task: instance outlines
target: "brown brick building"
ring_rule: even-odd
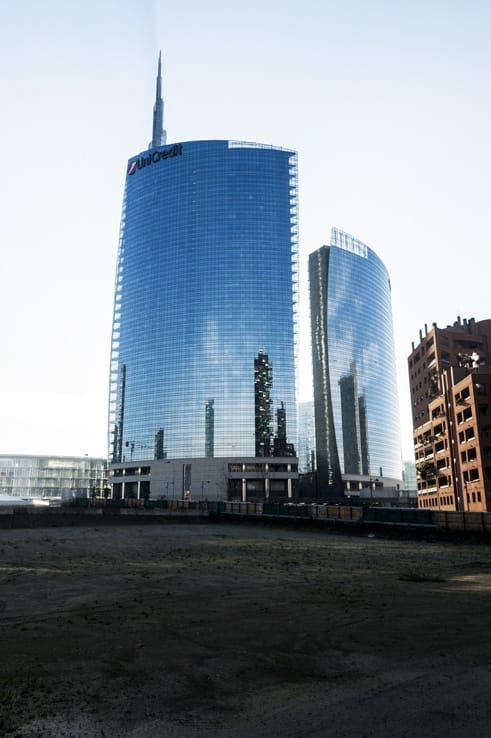
[[[417,473],[418,506],[432,509],[482,512],[491,510],[491,320],[477,321],[458,318],[454,324],[443,329],[434,324],[431,329],[420,333],[420,343],[416,348],[413,344],[408,364],[412,409],[414,450]]]

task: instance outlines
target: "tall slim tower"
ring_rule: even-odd
[[[272,368],[269,362],[268,357],[261,349],[254,361],[254,381],[255,403],[255,456],[269,456],[271,453],[271,447],[273,434],[272,423],[271,393],[272,385]]]
[[[159,57],[151,148],[128,159],[118,253],[112,340],[109,415],[110,458],[116,463],[129,462],[128,448],[133,462],[151,457],[156,447],[162,460],[256,456],[256,412],[254,363],[261,346],[274,368],[274,382],[269,399],[272,408],[284,403],[288,440],[296,443],[295,344],[297,273],[297,158],[295,152],[268,145],[229,140],[203,140],[166,144],[163,120],[161,61]]]
[[[166,145],[166,132],[163,126],[164,116],[164,104],[162,94],[162,80],[161,57],[161,53],[159,53],[158,66],[156,85],[156,95],[153,113],[153,119],[152,140],[149,145],[150,150],[151,149]]]
[[[402,482],[402,462],[389,277],[383,263],[369,247],[338,229],[332,229],[331,244],[309,255],[309,266],[317,467],[319,496],[338,496],[349,490],[356,491],[372,485],[376,479],[385,487],[397,488]]]
[[[214,411],[213,407],[214,403],[214,399],[207,399],[205,403],[205,456],[211,459],[214,455]]]
[[[359,400],[356,364],[353,362],[350,368],[350,373],[341,377],[339,381],[343,438],[344,462],[344,468],[347,473],[362,474],[361,432]]]

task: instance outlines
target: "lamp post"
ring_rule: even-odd
[[[166,483],[166,492],[168,496],[168,489],[169,485],[172,485],[172,499],[174,499],[175,487],[175,467],[173,462],[171,461],[167,461],[164,463],[172,465],[171,466],[172,470],[172,480],[167,480]]]
[[[264,466],[264,474],[265,486],[264,491],[265,499],[269,500],[270,494],[270,485],[269,468],[269,464],[267,461]]]
[[[374,478],[370,477],[370,498],[373,502],[373,492],[376,484],[379,480],[378,478]]]

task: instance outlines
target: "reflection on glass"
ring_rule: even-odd
[[[144,459],[157,452],[163,458],[254,456],[257,452],[254,359],[262,349],[274,368],[274,383],[270,391],[271,408],[284,403],[289,441],[296,440],[295,367],[295,313],[297,282],[297,174],[295,153],[273,147],[224,141],[193,141],[143,152],[129,162],[123,205],[115,292],[110,381],[110,457],[115,461]],[[264,428],[264,443],[269,432]]]

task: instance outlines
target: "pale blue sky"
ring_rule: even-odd
[[[161,47],[164,58],[165,123],[169,140],[228,138],[270,143],[299,151],[301,287],[300,400],[311,397],[310,380],[303,357],[308,351],[307,298],[305,272],[308,254],[328,241],[334,224],[368,244],[383,260],[391,277],[404,456],[411,455],[410,414],[406,361],[421,328],[435,321],[443,326],[460,317],[491,318],[489,279],[491,260],[489,253],[491,176],[490,132],[491,3],[474,0],[413,0],[409,2],[330,0],[251,0],[246,4],[223,0],[167,2],[138,0],[46,0],[42,3],[21,0],[0,5],[0,89],[2,104],[0,127],[4,164],[0,198],[2,233],[1,333],[4,347],[0,364],[0,453],[105,454],[109,342],[119,220],[127,157],[146,148],[150,139],[157,54]]]

